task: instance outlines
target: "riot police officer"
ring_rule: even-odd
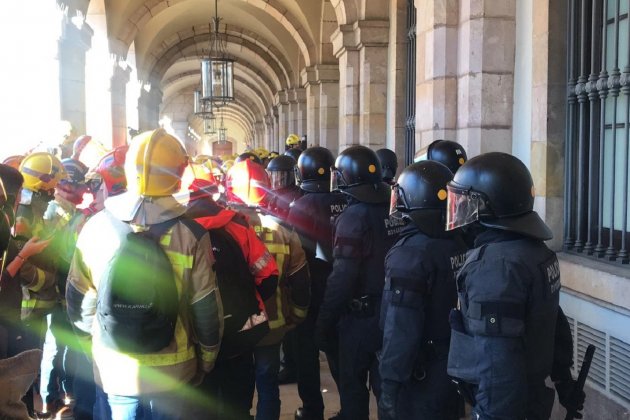
[[[570,373],[572,350],[570,340],[561,342],[555,338],[571,336],[566,321],[559,308],[560,272],[556,255],[542,242],[551,238],[553,234],[533,209],[535,193],[532,178],[526,166],[518,159],[508,154],[493,152],[475,157],[462,166],[448,185],[447,230],[463,226],[472,227],[477,234],[475,244],[457,278],[459,309],[452,312],[450,318],[452,330],[448,367],[448,374],[457,378],[463,393],[467,395],[476,418],[549,419],[554,400],[554,390],[545,386],[545,380],[549,375],[555,383],[562,404],[581,410],[583,398],[570,400],[574,383]]]
[[[467,155],[465,149],[459,143],[448,140],[436,140],[428,146],[427,153],[427,160],[437,161],[447,166],[454,175],[460,167],[467,161]]]
[[[366,420],[369,415],[369,393],[366,383],[369,378],[374,394],[379,397],[380,384],[376,354],[381,346],[382,338],[378,331],[379,310],[384,283],[384,262],[385,256],[404,222],[388,218],[390,189],[382,180],[380,163],[375,152],[365,146],[354,146],[345,150],[338,156],[331,174],[331,185],[333,190],[338,190],[346,195],[348,206],[336,220],[333,247],[333,270],[328,279],[324,299],[317,321],[317,338],[324,344],[337,327],[339,343],[339,387],[343,417],[355,420]]]
[[[297,375],[298,391],[304,405],[296,413],[296,419],[321,419],[323,415],[323,400],[320,392],[319,353],[314,340],[315,323],[323,297],[327,277],[332,270],[332,241],[333,237],[332,222],[347,206],[345,196],[338,192],[330,192],[330,168],[334,163],[334,158],[331,152],[323,147],[312,147],[305,150],[299,157],[296,174],[300,188],[304,195],[294,202],[289,213],[288,223],[294,227],[302,242],[311,274],[311,303],[306,320],[293,331],[289,332],[285,338],[285,357],[292,355]],[[338,355],[336,343],[330,343],[326,350],[327,360],[334,380],[338,381]]]
[[[239,155],[238,155],[236,159],[235,158],[235,163],[237,163],[248,159],[262,166],[264,164],[258,155],[252,152],[245,152]]]
[[[301,191],[295,182],[295,175],[294,170],[297,162],[290,156],[284,155],[273,158],[268,164],[266,169],[269,176],[271,187],[271,196],[268,201],[267,210],[283,222],[287,219],[290,207],[294,201],[298,199],[301,195]]]
[[[390,185],[394,185],[394,180],[398,167],[398,161],[395,152],[387,148],[383,148],[376,151],[376,153],[379,159],[381,166],[383,181],[384,182]]]
[[[296,162],[299,160],[299,156],[301,155],[302,151],[300,148],[291,148],[287,150],[284,153],[285,156],[289,156],[293,158]]]
[[[440,162],[422,161],[405,168],[392,190],[391,208],[390,213],[409,222],[401,233],[399,241],[390,249],[385,261],[385,283],[380,320],[383,331],[383,344],[379,366],[382,382],[379,404],[379,420],[414,419],[458,419],[458,394],[446,372],[446,365],[450,337],[449,312],[456,304],[457,296],[454,273],[464,264],[467,247],[457,233],[444,231],[447,197],[446,186],[453,176],[450,170]]]

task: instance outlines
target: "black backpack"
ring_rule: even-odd
[[[102,342],[107,346],[125,353],[151,353],[159,351],[168,346],[173,337],[178,315],[179,299],[172,265],[166,253],[159,243],[160,237],[179,221],[179,217],[150,227],[148,231],[134,233],[128,224],[120,221],[120,245],[102,278],[99,286],[96,312],[100,325]]]
[[[239,245],[233,237],[223,228],[208,230],[215,258],[214,270],[215,269],[224,312],[224,331],[218,360],[225,360],[251,350],[266,334],[269,330],[268,322],[261,323],[248,330],[241,331],[249,317],[260,313],[259,304],[256,295],[256,287],[247,262]]]

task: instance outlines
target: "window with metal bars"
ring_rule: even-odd
[[[408,165],[414,162],[415,150],[415,137],[416,81],[416,9],[414,0],[408,0],[407,5],[407,63],[406,86],[406,99],[405,97],[406,111],[405,140],[405,163]]]
[[[568,82],[566,142],[565,159],[565,229],[564,246],[565,250],[616,263],[628,264],[628,225],[630,218],[628,207],[629,184],[630,102],[630,29],[628,16],[630,0],[569,0],[567,45],[568,49],[567,78]]]

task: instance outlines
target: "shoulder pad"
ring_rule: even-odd
[[[187,227],[193,234],[197,240],[200,240],[207,231],[206,230],[206,229],[197,222],[191,219],[185,217],[181,217],[179,221]]]
[[[480,247],[469,250],[466,255],[466,260],[461,267],[460,271],[464,271],[466,267],[470,264],[480,260],[482,257],[484,252],[487,245],[488,244],[485,244]]]

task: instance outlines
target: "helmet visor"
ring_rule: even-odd
[[[449,184],[447,187],[448,192],[447,199],[447,209],[446,232],[472,223],[478,220],[480,209],[483,208],[483,199],[481,195],[469,189],[460,188]]]
[[[331,179],[330,183],[331,187],[330,190],[332,192],[338,191],[346,187],[347,187],[347,183],[346,183],[340,170],[333,166],[331,166]]]
[[[268,171],[271,185],[271,190],[277,190],[285,188],[291,185],[294,181],[293,177],[291,172],[283,171]]]
[[[404,213],[404,209],[408,208],[405,201],[404,190],[397,184],[391,187],[390,209],[389,213],[391,217],[398,219],[403,219]]]
[[[86,182],[87,185],[89,190],[92,194],[96,194],[101,187],[103,183],[103,179],[101,175],[96,173],[90,175]]]

